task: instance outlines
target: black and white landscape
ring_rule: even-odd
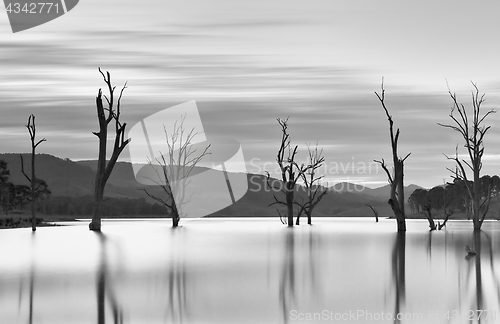
[[[500,121],[499,4],[493,2],[451,1],[279,1],[129,1],[64,0],[35,4],[6,0],[0,18],[0,295],[0,323],[31,323],[201,323],[498,323],[500,319]],[[50,7],[58,12],[39,12]]]

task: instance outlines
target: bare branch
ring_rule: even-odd
[[[381,94],[375,93],[383,108],[389,123],[389,128],[394,168],[392,175],[387,167],[384,160],[373,160],[380,164],[384,170],[386,172],[391,189],[390,198],[388,202],[393,210],[398,223],[398,231],[406,231],[404,205],[404,186],[403,179],[404,175],[403,171],[404,167],[404,161],[408,158],[411,153],[409,153],[402,159],[398,156],[398,147],[397,149],[400,133],[399,127],[394,134],[394,123],[391,115],[390,115],[385,103],[385,96],[384,81],[382,77]]]
[[[467,189],[469,197],[472,203],[473,222],[475,230],[480,230],[484,216],[480,217],[480,213],[485,203],[480,203],[479,190],[479,186],[480,172],[482,168],[482,159],[484,152],[484,136],[492,126],[484,126],[483,123],[487,117],[496,111],[492,109],[488,111],[481,116],[481,107],[484,102],[485,94],[480,94],[477,85],[472,81],[473,90],[471,91],[472,111],[471,118],[468,117],[467,111],[464,105],[458,103],[457,96],[448,88],[449,93],[453,103],[453,107],[450,116],[456,126],[441,124],[438,125],[449,128],[459,132],[464,140],[464,144],[470,160],[459,159],[458,154],[458,146],[456,150],[455,158],[446,157],[456,162],[456,169],[451,171],[454,178],[463,180]],[[464,165],[468,167],[472,172],[473,176],[473,181],[469,183]],[[455,109],[461,117],[458,119],[453,116]]]
[[[376,160],[372,160],[375,162],[380,164],[383,169],[386,173],[388,177],[388,181],[392,186],[393,180],[391,173],[388,169],[385,163],[384,159],[380,160],[382,161]]]
[[[28,181],[30,183],[31,183],[31,179],[25,172],[24,167],[24,163],[22,154],[20,154],[21,164],[21,171],[24,176]]]

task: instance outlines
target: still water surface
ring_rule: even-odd
[[[397,236],[395,220],[385,220],[375,223],[373,219],[341,219],[317,218],[313,226],[303,225],[289,230],[276,219],[194,219],[182,221],[182,227],[172,230],[169,220],[104,221],[102,235],[88,231],[87,222],[66,223],[67,226],[39,228],[34,235],[30,229],[0,230],[0,323],[140,323],[467,323],[500,323],[500,222],[485,223],[480,234],[474,235],[471,223],[464,221],[450,222],[446,230],[429,232],[425,221],[409,220],[407,234]],[[466,245],[478,252],[478,256],[467,256]]]

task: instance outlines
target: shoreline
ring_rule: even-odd
[[[45,215],[41,214],[36,217],[37,221],[37,227],[43,227],[62,226],[54,224],[56,222],[77,222],[90,221],[92,217],[91,215],[84,215],[76,217],[65,215]],[[25,228],[31,227],[31,215],[27,214],[16,214],[0,215],[0,229]],[[171,218],[167,216],[150,215],[138,216],[125,216],[102,217],[103,220],[114,220],[118,219],[122,220],[161,219],[167,220]],[[200,218],[256,218],[280,218],[276,215],[270,216],[236,215],[208,215]],[[366,218],[375,220],[375,216],[313,216],[313,219],[318,218]],[[427,217],[422,214],[407,215],[406,220],[427,220]],[[465,214],[459,213],[451,217],[450,217],[448,221],[459,220],[469,220]],[[379,219],[395,219],[395,216],[379,216]],[[443,220],[442,214],[433,218],[437,222]],[[488,217],[484,220],[499,221],[500,219]],[[307,219],[304,215],[300,218]]]

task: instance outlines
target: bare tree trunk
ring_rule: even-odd
[[[473,212],[473,227],[475,231],[482,229],[481,228],[482,223],[480,220],[480,194],[479,192],[480,186],[479,182],[480,176],[479,174],[480,168],[475,166],[473,174],[474,172],[473,178],[474,176],[473,189],[473,198],[472,202]]]
[[[26,126],[29,132],[31,143],[31,178],[24,172],[24,162],[21,154],[21,170],[23,174],[30,183],[31,187],[31,216],[32,232],[36,231],[36,187],[35,164],[35,157],[36,147],[43,142],[47,140],[44,138],[36,142],[36,130],[35,117],[32,113],[28,119],[28,123]]]
[[[307,221],[308,225],[312,225],[312,210],[308,209],[306,213],[307,217]]]
[[[378,216],[379,216],[377,211],[370,205],[368,204],[364,204],[367,206],[371,209],[374,214],[376,222],[378,222],[379,221]]]
[[[467,112],[463,104],[459,104],[456,95],[448,88],[449,94],[453,101],[453,106],[449,115],[455,125],[437,123],[441,126],[451,129],[460,133],[465,143],[465,147],[469,157],[469,161],[459,158],[458,153],[458,146],[454,158],[446,157],[456,162],[456,170],[448,169],[453,174],[454,178],[463,180],[470,199],[474,231],[479,231],[486,214],[485,212],[481,218],[480,187],[480,173],[482,166],[482,159],[484,152],[484,136],[491,127],[482,125],[486,117],[495,112],[494,110],[490,110],[480,117],[480,109],[486,95],[480,95],[477,85],[472,83],[475,90],[472,93],[472,100],[473,112],[472,117],[468,117]],[[469,183],[466,171],[464,165],[471,169],[473,173],[473,178],[472,185]],[[458,112],[458,118],[454,115],[454,111]]]
[[[298,204],[299,206],[299,208],[296,220],[295,225],[300,225],[300,218],[302,214],[302,213],[306,212],[306,216],[307,215],[307,211],[310,209],[307,209],[307,203],[302,203],[304,204]]]
[[[173,201],[172,204],[172,225],[174,228],[179,226],[180,217],[178,211],[176,207],[175,201]]]
[[[304,207],[294,200],[295,186],[299,178],[301,178],[305,172],[312,167],[309,165],[299,165],[295,160],[297,152],[298,146],[295,146],[293,150],[291,148],[290,141],[290,137],[287,130],[288,124],[288,117],[286,120],[278,119],[277,120],[282,129],[282,137],[280,147],[277,156],[277,162],[280,168],[281,174],[281,180],[285,187],[278,190],[285,195],[285,201],[281,201],[274,194],[273,196],[275,201],[268,206],[276,204],[285,205],[287,210],[287,224],[290,228],[294,225],[293,218],[293,206],[298,205],[302,208]],[[266,170],[267,176],[267,184],[271,189],[276,189],[270,182],[270,175]],[[281,215],[278,209],[278,211],[281,220]]]
[[[449,217],[453,214],[453,210],[446,211],[445,207],[444,210],[444,214],[445,216],[442,224],[440,223],[438,223],[438,229],[441,230],[444,226],[445,228],[446,224],[449,219]]]
[[[101,211],[100,211],[103,198],[104,189],[102,185],[103,184],[98,184],[103,182],[96,180],[96,187],[94,191],[94,196],[93,215],[91,223],[90,222],[89,227],[91,230],[100,231],[101,229],[101,217],[100,219]]]
[[[294,187],[295,183],[290,181],[288,181],[286,185],[287,191],[286,195],[287,213],[287,222],[289,227],[294,225],[293,224],[293,214],[294,194]]]
[[[426,208],[426,214],[429,224],[430,231],[436,230],[436,226],[434,221],[433,218],[431,208]]]
[[[316,147],[312,150],[309,144],[307,144],[309,160],[308,170],[302,174],[302,178],[304,182],[305,186],[307,190],[307,202],[303,204],[302,209],[305,210],[307,217],[308,225],[312,225],[312,212],[315,207],[322,199],[327,193],[327,190],[320,185],[320,181],[324,176],[316,176],[318,169],[323,165],[324,159],[322,155],[323,150],[318,150],[318,145],[316,142]]]
[[[398,232],[402,232],[406,231],[404,203],[404,161],[408,158],[411,153],[408,153],[403,159],[399,158],[397,150],[398,141],[400,133],[399,128],[394,135],[393,121],[392,117],[389,113],[385,105],[385,91],[382,80],[382,90],[381,94],[375,93],[377,96],[385,112],[389,122],[389,126],[393,159],[394,169],[393,176],[389,171],[383,158],[381,161],[374,160],[381,164],[388,177],[388,181],[391,187],[391,193],[388,202],[394,212],[397,223],[397,228]]]
[[[102,92],[100,88],[96,100],[97,115],[99,123],[99,132],[92,133],[97,136],[99,140],[99,152],[96,175],[94,187],[94,203],[92,220],[89,225],[89,229],[95,231],[101,231],[101,206],[103,199],[105,185],[110,175],[119,156],[125,147],[130,142],[130,138],[125,140],[125,133],[126,123],[121,124],[119,120],[120,114],[120,105],[123,92],[126,87],[126,83],[122,88],[117,102],[116,110],[114,110],[114,93],[115,87],[112,86],[109,71],[106,75],[98,68],[108,88],[109,94],[109,98],[104,96],[108,106],[105,110],[102,100]],[[112,154],[110,160],[106,163],[106,155],[108,128],[109,124],[113,119],[115,122],[115,139]],[[106,117],[106,111],[108,114]]]
[[[31,218],[32,232],[36,231],[36,207],[35,186],[35,147],[36,146],[32,145],[31,164],[31,214]]]
[[[400,212],[398,222],[398,231],[406,231],[405,214],[405,210],[404,201],[405,203],[404,194],[404,160],[399,159],[397,156],[397,152],[394,152],[394,160],[397,161],[396,165],[398,166],[397,179],[398,195],[397,200],[399,204],[399,210]]]
[[[101,218],[100,207],[103,199],[104,189],[106,183],[104,179],[105,176],[106,166],[107,132],[107,125],[103,106],[102,105],[101,91],[99,89],[99,94],[95,101],[98,108],[99,131],[98,135],[99,141],[99,151],[95,182],[93,215],[91,223],[89,225],[89,230],[101,231]]]

